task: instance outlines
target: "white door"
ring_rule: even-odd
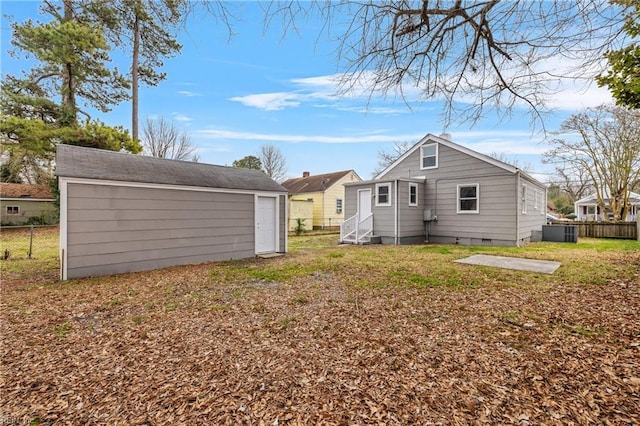
[[[372,213],[371,207],[372,197],[371,193],[371,189],[364,189],[362,190],[358,190],[358,204],[357,209],[358,207],[359,221],[366,217]]]
[[[256,221],[256,253],[276,252],[276,197],[263,197],[257,196]]]

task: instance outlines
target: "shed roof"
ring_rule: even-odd
[[[0,198],[15,198],[30,199],[53,200],[54,198],[51,188],[46,185],[25,184],[7,183],[0,183]]]
[[[164,159],[68,145],[59,144],[56,148],[56,175],[62,177],[95,179],[144,183],[178,185],[256,191],[287,192],[287,190],[261,171],[185,161]]]
[[[283,182],[282,184],[290,193],[297,194],[301,193],[322,192],[334,185],[342,178],[352,172],[351,170],[342,171],[329,173],[289,179]]]

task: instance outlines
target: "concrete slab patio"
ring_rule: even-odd
[[[553,274],[558,267],[561,266],[561,262],[538,260],[488,255],[478,254],[463,259],[459,259],[454,262],[482,266],[487,266],[518,270],[543,273],[549,274]]]

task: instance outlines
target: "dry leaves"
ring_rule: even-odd
[[[0,413],[3,422],[53,424],[234,424],[270,425],[433,424],[459,425],[476,424],[640,424],[640,285],[636,278],[622,286],[612,281],[603,285],[568,284],[553,286],[480,286],[456,292],[446,288],[415,288],[399,286],[363,287],[351,285],[348,269],[310,273],[286,282],[242,281],[216,281],[210,271],[228,265],[207,264],[49,285],[2,282],[2,405]],[[303,251],[283,258],[248,262],[254,265],[294,262],[307,254]]]

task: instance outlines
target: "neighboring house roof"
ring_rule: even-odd
[[[429,133],[421,139],[397,159],[390,165],[373,178],[374,180],[378,180],[418,149],[426,143],[438,143],[493,165],[514,174],[518,172],[526,176],[530,179],[543,185],[543,184],[520,169],[484,154],[472,150],[461,145],[455,143],[447,138],[451,136],[436,136]]]
[[[576,201],[575,204],[592,203],[597,203],[597,196],[595,193],[590,195]],[[629,202],[635,204],[640,204],[640,194],[629,191]],[[609,194],[603,194],[605,201],[609,199]]]
[[[276,192],[286,192],[288,191],[261,171],[255,170],[214,165],[185,161],[164,159],[68,145],[58,144],[57,148],[56,163],[56,175],[61,177],[94,179],[133,182],[191,186],[228,189],[253,190]]]
[[[54,198],[51,188],[46,185],[25,184],[5,183],[0,183],[0,198],[7,199],[28,199],[49,200],[53,200]]]
[[[352,172],[359,177],[353,170],[346,170],[337,172],[315,175],[306,176],[298,178],[294,178],[286,180],[282,184],[289,192],[293,194],[319,192],[323,192],[335,184],[341,179]]]

